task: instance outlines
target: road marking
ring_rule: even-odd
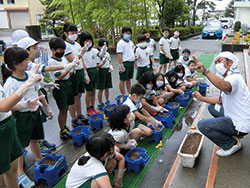
[[[169,173],[163,186],[163,188],[169,188],[171,186],[175,176],[178,168],[180,164],[181,160],[180,155],[177,155],[177,156],[171,168]],[[199,108],[199,109],[191,126],[192,128],[192,126],[196,126],[196,125],[200,119],[202,111],[203,111],[206,105],[207,104],[203,102]]]

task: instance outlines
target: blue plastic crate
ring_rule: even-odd
[[[176,95],[176,100],[178,100],[181,106],[185,107],[186,105],[187,107],[187,103],[189,99],[189,95],[184,95],[184,98],[182,95],[178,95],[177,97]]]
[[[110,116],[110,112],[118,105],[116,104],[112,104],[108,105],[104,107],[103,107],[102,111],[103,110],[106,117],[109,118]]]
[[[137,174],[141,171],[141,167],[144,167],[147,162],[148,162],[150,158],[147,152],[144,148],[136,148],[129,150],[127,154],[125,155],[125,159],[127,166],[128,171],[135,171],[133,172]],[[130,154],[134,152],[137,151],[139,152],[139,159],[135,159],[129,158]]]
[[[187,95],[189,95],[189,99],[188,99],[189,101],[192,97],[193,90],[191,89],[187,89],[183,92]]]
[[[206,90],[208,86],[209,88],[209,85],[205,83],[200,83],[198,84],[199,88],[199,91],[201,95],[206,96]]]
[[[161,116],[163,115],[161,114],[165,112],[162,112],[158,114],[158,121],[161,121],[164,126],[169,128],[173,128],[173,126],[175,122],[175,118],[172,111],[168,111],[170,112],[167,112],[168,116]]]
[[[79,126],[75,128],[70,131],[70,135],[72,136],[72,140],[73,144],[77,144],[79,146],[83,145],[84,141],[87,141],[89,137],[91,134],[90,128],[86,126]],[[76,131],[81,131],[80,133],[76,133]]]
[[[54,154],[47,154],[42,160],[38,162],[38,164],[34,166],[34,179],[36,184],[37,184],[41,181],[45,181],[46,182],[48,186],[53,186],[57,184],[60,180],[60,176],[68,170],[67,165],[66,159],[64,155],[62,154],[57,155],[57,156]],[[48,158],[55,160],[56,160],[56,163],[53,165],[45,164],[41,164]]]
[[[159,130],[155,130],[153,126],[154,125],[149,125],[148,127],[153,130],[152,133],[152,135],[150,137],[150,141],[155,141],[157,143],[161,142],[159,141],[162,140],[162,135],[164,131],[165,128],[164,125],[159,124],[158,127],[162,128]]]
[[[172,112],[175,117],[178,116],[178,110],[180,106],[181,105],[177,102],[171,102],[167,103],[168,104],[164,107],[166,108],[170,111],[172,111]],[[178,105],[176,107],[172,107],[173,104]]]
[[[119,95],[114,99],[117,101],[117,105],[120,105],[124,103],[122,102],[125,102],[128,97],[127,95]]]
[[[93,130],[94,129],[97,130],[97,131],[101,129],[103,127],[104,121],[104,115],[102,114],[95,114],[93,115],[88,118],[91,126]],[[99,118],[97,119],[92,119],[96,117],[97,117]]]

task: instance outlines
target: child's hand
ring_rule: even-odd
[[[170,59],[174,59],[173,58],[171,54],[169,54],[166,56]]]
[[[87,84],[89,84],[90,80],[90,79],[86,70],[84,72],[84,77],[86,85]]]
[[[138,67],[137,63],[134,64],[136,71],[138,68]]]
[[[50,88],[55,89],[53,88],[60,89],[59,85],[60,86],[61,85],[54,82],[50,82],[48,83],[44,83],[44,87]]]
[[[120,73],[121,72],[125,72],[126,70],[124,66],[124,64],[119,64]]]
[[[109,72],[113,72],[113,67],[114,66],[110,65]]]
[[[197,83],[199,83],[203,82],[204,79],[200,77],[197,77],[196,79]]]
[[[182,96],[184,96],[185,93],[184,92],[182,89],[179,89],[179,94]]]

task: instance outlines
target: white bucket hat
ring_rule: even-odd
[[[22,48],[26,50],[28,48],[35,45],[40,43],[40,42],[33,39],[29,37],[25,37],[27,38],[24,38],[18,41],[17,46]]]
[[[29,37],[29,35],[26,31],[22,30],[14,30],[16,31],[12,32],[11,39],[12,39],[12,43],[13,45],[17,44],[18,41],[26,37]]]

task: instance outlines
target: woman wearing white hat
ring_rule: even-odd
[[[220,90],[220,96],[214,97],[205,97],[201,96],[198,92],[194,92],[193,96],[199,100],[205,102],[212,104],[222,104],[224,109],[224,116],[220,116],[215,118],[203,119],[199,121],[198,126],[200,131],[217,145],[221,148],[216,152],[217,156],[226,157],[231,155],[237,151],[242,147],[241,143],[239,139],[246,135],[250,132],[250,93],[242,76],[237,68],[239,61],[235,55],[230,52],[222,52],[216,57],[215,64],[216,72],[222,77],[220,77],[206,69],[202,63],[198,61],[196,57],[193,57],[196,63],[196,70],[200,72],[209,79],[214,86]]]

